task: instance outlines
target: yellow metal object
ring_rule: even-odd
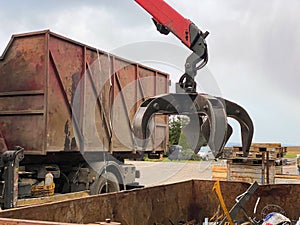
[[[229,225],[234,225],[233,221],[226,206],[221,192],[220,183],[221,182],[217,181],[214,184],[213,188],[212,190],[216,192],[218,198],[221,206],[227,219],[229,223]]]
[[[88,191],[80,191],[82,192],[77,192],[64,194],[60,195],[47,196],[31,198],[22,199],[18,199],[17,205],[18,207],[23,206],[34,205],[48,203],[53,202],[57,202],[79,198],[90,196]]]
[[[223,213],[220,214],[220,208],[218,208],[218,209],[214,214],[209,220],[210,222],[217,221],[221,220],[223,217]]]
[[[54,195],[55,183],[52,183],[52,184],[48,186],[44,186],[40,185],[32,186],[31,190],[32,192],[33,197],[41,197],[50,196]]]

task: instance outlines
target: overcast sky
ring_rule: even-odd
[[[188,0],[182,1],[168,0],[167,2],[204,31],[208,30],[210,34],[207,38],[209,50],[209,62],[205,69],[197,77],[199,90],[222,96],[243,106],[253,119],[255,127],[254,142],[280,142],[284,144],[300,145],[300,56],[300,0],[270,0],[266,1],[256,0]],[[190,52],[172,34],[164,36],[157,32],[149,15],[132,0],[86,0],[60,1],[56,0],[46,1],[31,0],[21,1],[14,0],[6,1],[0,0],[0,49],[1,55],[12,34],[49,29],[54,32],[97,48],[137,60],[170,73],[173,83],[177,82],[181,67],[183,68],[185,58]],[[236,142],[240,141],[238,126],[233,122],[235,129],[231,142]],[[173,48],[172,53],[168,56],[168,50]],[[134,51],[127,51],[131,47]]]

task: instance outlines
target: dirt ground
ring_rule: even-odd
[[[210,161],[188,162],[151,162],[137,161],[133,161],[128,163],[134,164],[141,173],[141,177],[137,181],[141,184],[148,186],[152,186],[177,182],[193,179],[197,179],[212,180],[212,166],[221,164],[226,165],[226,161]],[[293,162],[292,164],[283,166],[283,174],[290,175],[298,175],[297,166]],[[282,179],[276,178],[274,183],[293,183],[300,184],[300,180],[294,179]]]

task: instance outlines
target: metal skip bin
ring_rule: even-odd
[[[91,151],[130,152],[134,151],[134,140],[131,133],[131,122],[140,103],[148,97],[168,92],[170,75],[110,54],[80,43],[46,30],[25,34],[13,35],[6,49],[0,58],[0,113],[0,128],[8,148],[12,150],[15,145],[21,145],[25,150],[25,154],[45,155],[49,152],[74,151]],[[166,151],[168,120],[166,116],[161,116],[156,118],[156,124],[152,139],[147,149],[149,151]]]
[[[35,222],[28,222],[28,224],[56,224],[60,223],[91,224],[102,221],[108,218],[123,225],[173,224],[179,224],[179,221],[195,221],[202,224],[205,218],[211,218],[218,211],[219,203],[216,194],[213,190],[215,182],[207,180],[191,180],[183,182],[146,188],[142,189],[94,196],[90,196],[57,202],[1,211],[0,214],[0,225],[2,221],[10,222],[18,218],[20,223],[26,220],[38,220]],[[253,218],[260,219],[266,214],[268,209],[275,210],[275,206],[283,210],[286,216],[292,220],[297,220],[299,216],[299,209],[296,204],[295,199],[300,199],[300,185],[296,184],[285,184],[273,185],[259,185],[257,190],[251,195],[249,199],[243,207],[248,216]],[[250,183],[221,181],[220,186],[225,203],[228,209],[232,208],[236,203],[235,199],[242,194],[250,187]],[[235,219],[238,221],[246,221],[247,219],[244,214],[240,211]],[[257,208],[254,214],[254,208]]]

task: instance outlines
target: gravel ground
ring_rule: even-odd
[[[136,165],[137,169],[141,171],[141,177],[137,181],[141,184],[148,186],[152,186],[171,183],[183,181],[193,179],[201,179],[210,180],[212,177],[212,166],[218,164],[222,164],[226,165],[224,161],[210,161],[188,162],[155,162],[133,161],[128,162]],[[297,175],[297,168],[295,164],[290,165],[283,166],[283,173],[289,175]],[[300,184],[300,180],[292,179],[280,179],[276,178],[274,183],[295,183]]]

